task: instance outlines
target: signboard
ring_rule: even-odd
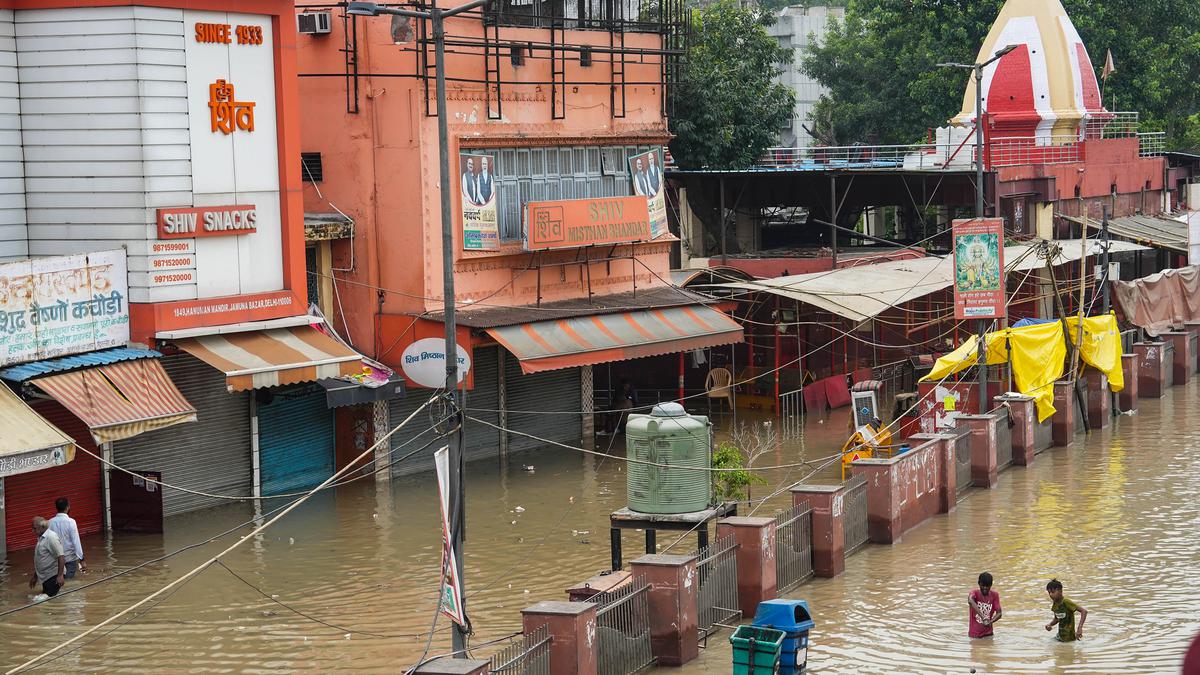
[[[73,457],[73,446],[66,446],[40,450],[0,457],[0,478],[63,465],[69,462]]]
[[[250,234],[257,230],[258,214],[257,209],[253,204],[189,208],[172,208],[158,209],[157,216],[158,236],[160,240]]]
[[[526,203],[525,234],[525,250],[536,250],[572,248],[587,246],[638,242],[652,240],[647,199],[639,196],[628,196],[533,202]]]
[[[463,250],[500,250],[500,243],[498,224],[496,187],[494,181],[495,158],[491,155],[475,154],[460,154],[460,198],[463,228]]]
[[[1002,318],[1006,316],[1005,282],[1003,252],[1003,220],[998,218],[982,219],[954,220],[952,232],[954,257],[954,302],[956,319],[983,319]]]
[[[460,626],[467,627],[463,606],[463,589],[458,573],[458,567],[451,534],[449,496],[450,492],[449,471],[449,455],[447,446],[443,446],[434,455],[441,510],[443,535],[441,589],[439,601],[440,611]]]
[[[668,231],[664,179],[662,171],[662,150],[662,148],[631,156],[628,161],[635,194],[647,197],[649,213],[651,236],[656,238]]]
[[[426,338],[413,342],[404,350],[401,361],[404,374],[411,383],[430,388],[440,388],[445,385],[446,377],[445,354],[445,340],[441,338]],[[460,345],[456,345],[458,361],[457,380],[460,385],[471,367],[470,354]]]
[[[130,341],[126,254],[123,249],[79,255],[43,258],[0,265],[0,366],[126,345]]]

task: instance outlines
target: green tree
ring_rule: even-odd
[[[756,6],[741,7],[736,0],[720,0],[693,10],[688,53],[682,65],[679,80],[671,91],[672,109],[670,128],[675,137],[670,145],[673,160],[682,168],[718,167],[737,168],[748,166],[759,159],[764,149],[775,143],[779,129],[791,117],[795,98],[794,92],[773,80],[791,60],[791,53],[781,47],[765,30],[772,20],[770,13]]]
[[[958,112],[970,76],[965,71],[936,67],[939,61],[971,62],[1004,3],[1000,0],[850,0],[844,21],[834,23],[821,45],[811,50],[801,65],[829,90],[812,114],[818,135],[842,145],[864,140],[885,143],[915,142],[925,138],[928,128],[942,125]],[[1172,144],[1185,144],[1200,133],[1198,113],[1200,102],[1200,13],[1194,11],[1194,0],[1064,0],[1063,4],[1084,41],[1097,72],[1103,66],[1106,50],[1112,50],[1116,67],[1105,88],[1105,104],[1111,110],[1138,110],[1146,127],[1168,130]]]

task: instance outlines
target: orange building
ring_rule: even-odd
[[[635,0],[604,3],[503,1],[447,20],[447,86],[454,221],[454,270],[460,359],[471,364],[465,380],[471,414],[496,425],[569,444],[591,441],[595,398],[602,408],[617,376],[591,366],[653,356],[670,362],[670,399],[677,395],[675,373],[684,351],[740,340],[741,329],[724,315],[669,285],[670,252],[677,239],[667,229],[662,148],[668,139],[665,90],[677,60],[684,17],[682,3]],[[312,243],[308,267],[329,320],[358,350],[405,373],[410,386],[421,386],[425,368],[436,384],[443,368],[426,362],[443,335],[439,152],[432,35],[422,21],[388,17],[353,17],[336,8],[298,6],[304,200],[310,233],[326,223],[341,223],[348,237]],[[466,434],[468,459],[537,445],[541,442],[473,421]],[[415,393],[391,406],[392,424],[423,399]],[[412,439],[398,432],[393,447]],[[404,471],[429,466],[407,461]]]

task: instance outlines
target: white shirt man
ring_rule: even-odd
[[[85,569],[83,549],[80,539],[77,522],[67,514],[71,506],[64,496],[56,501],[57,515],[48,521],[48,528],[57,535],[63,549],[66,566],[65,578],[69,579],[73,578],[79,569]]]
[[[49,530],[47,522],[43,517],[38,516],[33,519],[33,530],[39,538],[34,550],[34,570],[29,582],[29,587],[34,588],[37,583],[41,582],[43,592],[48,596],[53,597],[58,593],[65,581],[65,563],[62,545],[58,537],[53,531]]]

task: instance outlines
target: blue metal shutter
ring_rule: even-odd
[[[333,412],[327,408],[324,391],[315,384],[275,391],[272,401],[258,405],[261,482],[263,495],[286,493],[315,486],[333,474],[335,457],[335,432]]]

